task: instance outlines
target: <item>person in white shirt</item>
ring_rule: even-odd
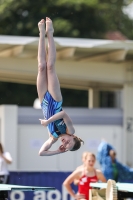
[[[10,153],[8,152],[4,152],[2,144],[0,142],[0,184],[8,184],[9,182],[9,177],[8,164],[11,164],[12,163],[12,159]],[[8,197],[8,192],[6,191],[0,191],[0,198],[5,199]]]

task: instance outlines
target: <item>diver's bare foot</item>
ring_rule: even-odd
[[[53,26],[52,21],[50,18],[46,17],[46,30],[47,36],[50,32],[51,33],[53,34],[54,30]]]
[[[45,35],[45,20],[43,18],[38,24],[38,26],[40,33],[41,34]]]

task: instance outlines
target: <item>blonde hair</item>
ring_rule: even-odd
[[[90,152],[88,152],[86,156],[86,158],[90,156],[92,156],[96,161],[96,157],[94,153]]]
[[[86,152],[83,152],[82,157],[82,159],[85,158],[85,160],[88,154],[87,150]]]

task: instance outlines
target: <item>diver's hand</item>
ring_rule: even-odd
[[[42,119],[44,120],[40,119],[39,119],[41,123],[41,125],[45,126],[45,128],[48,124],[48,120]]]
[[[67,152],[68,151],[62,144],[58,149],[59,154],[60,153]]]

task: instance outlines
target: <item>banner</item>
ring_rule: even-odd
[[[28,172],[11,172],[10,175],[10,184],[17,185],[33,186],[48,187],[55,187],[56,189],[57,190],[49,191],[32,191],[34,192],[28,191],[24,192],[22,191],[14,191],[10,192],[10,200],[72,200],[72,198],[68,194],[66,190],[63,185],[62,185],[64,181],[68,176],[71,172]],[[72,185],[73,190],[76,192],[77,192],[77,186]]]

